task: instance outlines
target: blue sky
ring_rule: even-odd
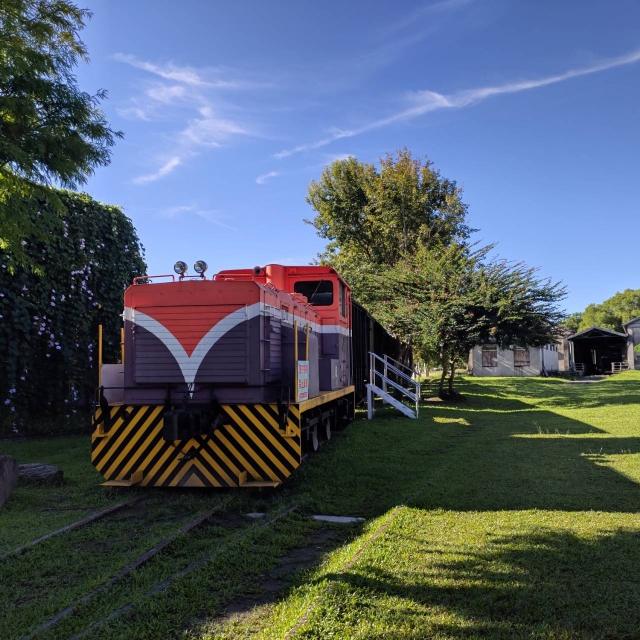
[[[108,89],[110,98],[103,105],[112,126],[126,133],[114,150],[112,165],[98,170],[85,189],[100,201],[121,205],[133,221],[144,244],[150,273],[168,273],[176,260],[206,259],[211,271],[277,262],[308,264],[324,245],[302,218],[314,215],[305,201],[306,186],[332,160],[350,155],[368,163],[405,145],[417,156],[428,155],[442,174],[463,186],[472,226],[480,229],[477,240],[498,243],[499,256],[541,267],[541,274],[564,281],[570,292],[565,307],[573,312],[626,288],[640,288],[636,249],[640,228],[637,201],[640,81],[640,4],[632,0],[592,1],[445,0],[393,3],[368,0],[309,2],[130,0],[88,0],[94,16],[83,34],[92,61],[77,70],[83,90]]]

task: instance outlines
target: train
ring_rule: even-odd
[[[370,351],[399,358],[400,344],[353,298],[350,287],[334,268],[326,266],[289,266],[274,264],[248,269],[223,270],[207,278],[205,261],[195,262],[195,275],[188,275],[186,262],[178,261],[171,275],[137,277],[124,293],[121,363],[111,364],[99,363],[99,379],[93,415],[91,460],[107,486],[192,487],[276,487],[286,480],[310,453],[353,420],[356,406],[365,399]]]

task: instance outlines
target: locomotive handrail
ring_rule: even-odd
[[[134,285],[138,284],[138,281],[143,280],[149,280],[150,283],[154,278],[162,278],[166,277],[169,278],[170,276],[175,283],[175,276],[172,274],[159,274],[161,275],[143,276],[134,277],[133,282]]]
[[[420,382],[415,380],[409,375],[390,363],[386,357],[381,357],[373,352],[369,352],[370,360],[370,370],[369,383],[379,387],[386,393],[388,384],[399,391],[414,403],[415,407],[415,417],[418,417],[420,394]],[[400,382],[393,380],[388,376],[389,372],[407,383],[407,387],[403,386]],[[376,361],[380,362],[384,368],[383,372],[376,369]],[[379,386],[377,378],[381,381]]]

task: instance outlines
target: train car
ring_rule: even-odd
[[[205,262],[196,263],[197,276],[188,276],[185,262],[175,263],[176,275],[136,278],[124,295],[123,363],[100,366],[100,378],[93,423],[92,462],[109,486],[198,487],[276,487],[298,468],[307,452],[317,451],[321,439],[329,439],[333,430],[345,427],[353,418],[356,404],[364,397],[368,365],[368,351],[389,348],[393,357],[398,346],[361,306],[352,301],[350,288],[333,268],[322,266],[285,266],[273,264],[249,269],[222,271],[207,279]]]

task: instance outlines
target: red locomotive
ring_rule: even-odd
[[[195,263],[199,276],[187,277],[185,263],[176,263],[177,280],[156,283],[159,277],[139,278],[125,291],[123,365],[102,365],[92,440],[92,462],[109,485],[176,486],[198,487],[277,486],[299,466],[306,451],[316,451],[320,438],[330,438],[332,429],[343,427],[353,419],[356,401],[363,394],[367,355],[380,328],[362,308],[352,302],[350,288],[331,267],[269,265],[252,269],[222,271],[207,280],[205,262]],[[384,331],[386,351],[398,345]],[[359,337],[353,341],[354,314]]]

